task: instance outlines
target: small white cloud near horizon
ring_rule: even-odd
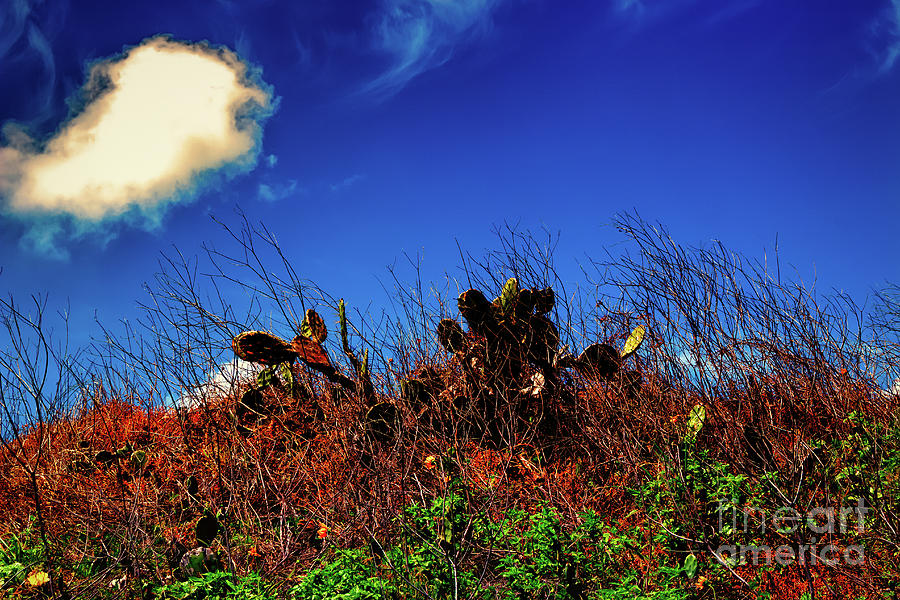
[[[126,50],[122,55],[93,63],[80,94],[84,107],[62,125],[51,138],[40,143],[14,124],[4,126],[5,143],[0,148],[0,194],[3,212],[28,220],[67,217],[80,222],[76,229],[114,220],[134,211],[157,225],[166,204],[191,199],[207,175],[222,171],[228,177],[254,168],[259,152],[263,122],[275,109],[271,89],[259,80],[257,73],[228,48],[214,48],[205,43],[182,43],[159,35]]]
[[[260,365],[243,360],[238,357],[231,361],[220,365],[207,374],[207,380],[199,385],[184,391],[175,402],[176,406],[183,409],[191,409],[202,405],[213,399],[230,396],[243,386],[254,380],[256,376],[262,369]]]

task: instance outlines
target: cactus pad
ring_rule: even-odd
[[[587,347],[578,357],[575,362],[576,369],[584,375],[595,376],[605,379],[609,379],[617,373],[620,367],[621,359],[617,350],[608,344],[597,344],[596,343]]]
[[[448,352],[456,353],[462,351],[465,347],[465,335],[460,325],[454,319],[444,319],[439,322],[437,330],[438,337],[441,344]]]
[[[321,316],[319,316],[317,312],[312,309],[308,309],[305,314],[304,320],[301,324],[301,335],[310,338],[314,341],[320,343],[324,342],[327,337],[327,328],[325,323]]]
[[[507,280],[502,290],[499,299],[499,307],[504,314],[508,314],[511,312],[518,297],[519,291],[518,280],[514,277]]]
[[[399,422],[399,412],[393,404],[387,402],[383,402],[376,405],[369,410],[366,416],[366,426],[367,430],[377,442],[383,443],[391,441],[396,435]]]
[[[621,353],[623,359],[634,353],[642,343],[645,335],[645,327],[638,325],[632,332],[628,338]]]
[[[400,385],[401,389],[401,395],[408,403],[414,407],[419,407],[427,403],[429,399],[427,387],[425,383],[418,379],[414,378],[410,378],[401,381]]]
[[[523,289],[518,292],[518,297],[516,301],[515,314],[520,317],[524,317],[533,313],[534,311],[534,303],[535,299],[534,290],[530,289]]]
[[[263,331],[245,331],[234,337],[232,343],[232,349],[237,356],[245,361],[269,365],[292,361],[295,357],[290,344],[278,337]]]
[[[218,534],[220,529],[219,523],[216,517],[211,513],[207,511],[204,516],[200,518],[196,525],[195,532],[195,536],[198,543],[204,546],[209,546]]]
[[[299,358],[306,364],[312,368],[319,370],[333,370],[327,354],[322,346],[317,342],[310,338],[302,336],[298,336],[291,342],[290,347]]]
[[[703,404],[697,403],[691,410],[688,416],[684,438],[685,442],[692,444],[696,441],[697,436],[704,425],[706,420],[706,410]]]
[[[555,304],[555,294],[552,288],[549,287],[541,290],[533,290],[534,311],[538,314],[545,314],[550,312],[553,308]]]
[[[490,301],[488,302],[483,293],[478,290],[471,289],[462,293],[458,299],[458,307],[462,315],[471,326],[475,326],[479,325],[487,319],[491,309]]]
[[[530,342],[529,351],[531,358],[543,362],[552,363],[559,346],[559,334],[557,328],[550,319],[542,315],[533,315],[530,320],[532,334]]]

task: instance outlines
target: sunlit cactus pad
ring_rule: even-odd
[[[327,328],[323,319],[314,309],[308,309],[305,313],[305,317],[301,325],[301,335],[310,338],[316,342],[321,343],[325,341],[327,337]]]
[[[284,340],[265,331],[245,331],[234,337],[232,343],[232,348],[235,354],[244,361],[268,365],[272,365],[291,361],[296,357],[289,343]]]
[[[296,356],[309,366],[320,370],[331,368],[331,364],[327,354],[321,344],[310,338],[301,335],[294,338],[290,345]]]

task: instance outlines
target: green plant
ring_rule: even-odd
[[[238,577],[226,572],[214,572],[192,577],[184,581],[157,587],[153,589],[153,598],[169,600],[275,600],[278,596],[273,585],[267,585],[257,573],[251,573],[243,577]]]
[[[22,583],[29,572],[43,561],[42,550],[39,543],[34,538],[32,527],[33,523],[29,523],[28,527],[19,535],[12,533],[5,539],[0,539],[0,589],[7,589]]]

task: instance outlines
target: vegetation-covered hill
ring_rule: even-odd
[[[2,451],[0,462],[0,593],[5,597],[64,598],[524,599],[667,598],[889,598],[900,582],[900,396],[889,386],[900,374],[900,309],[890,289],[866,312],[839,296],[821,297],[719,247],[705,250],[679,246],[662,230],[628,215],[616,222],[631,246],[625,255],[586,265],[587,284],[568,292],[553,267],[552,242],[507,230],[498,252],[464,260],[463,275],[441,291],[397,282],[394,314],[373,319],[298,277],[267,231],[247,226],[235,234],[237,253],[208,252],[205,265],[169,256],[151,289],[143,322],[112,333],[83,353],[70,353],[45,323],[41,301],[31,310],[8,299],[2,310],[8,345],[0,360]],[[233,302],[248,297],[243,314]]]

